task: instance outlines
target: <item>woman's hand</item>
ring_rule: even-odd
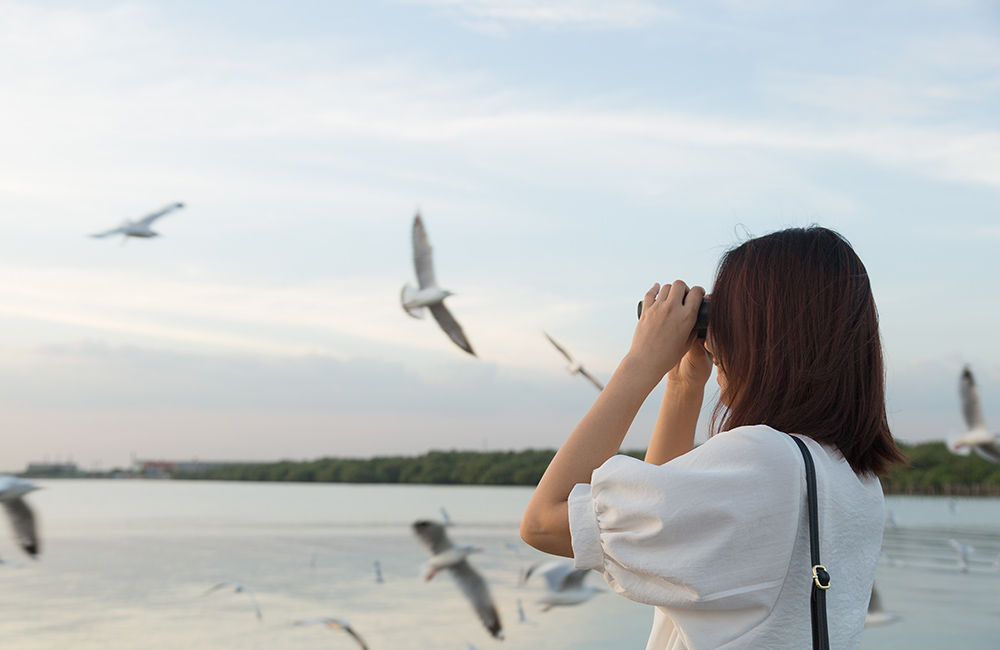
[[[704,386],[710,378],[713,366],[711,357],[705,348],[703,340],[696,338],[691,342],[689,349],[678,364],[673,367],[667,374],[669,381],[682,383],[692,386]]]
[[[696,345],[704,356],[704,349],[697,343],[694,327],[705,290],[701,287],[695,286],[689,290],[685,283],[679,280],[670,285],[666,285],[661,289],[657,282],[644,297],[642,313],[634,334],[631,348],[626,356],[630,366],[648,375],[648,379],[657,383],[670,371],[676,368],[679,373],[678,378],[698,379],[705,369],[692,348]],[[705,383],[711,371],[711,363],[705,358],[708,373],[701,383]],[[681,368],[677,367],[686,359],[687,363]]]

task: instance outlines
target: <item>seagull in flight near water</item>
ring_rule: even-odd
[[[419,287],[415,288],[409,283],[402,288],[401,299],[403,309],[413,318],[423,318],[425,308],[429,309],[435,320],[456,345],[471,355],[476,356],[461,327],[443,303],[444,299],[453,294],[437,286],[433,267],[432,250],[419,212],[415,217],[412,232],[415,268]]]
[[[959,385],[963,414],[968,430],[963,434],[948,438],[948,448],[954,453],[967,456],[972,450],[983,458],[994,463],[1000,463],[1000,448],[997,434],[989,432],[986,428],[983,418],[977,389],[970,369],[967,365],[963,370]]]
[[[332,630],[342,630],[354,638],[362,650],[370,650],[362,638],[346,620],[330,617],[320,617],[295,621],[294,625],[298,626],[319,625],[323,625]]]
[[[431,580],[438,571],[445,569],[449,571],[460,589],[473,606],[484,625],[494,637],[502,639],[503,635],[500,619],[486,583],[482,576],[472,568],[466,559],[469,555],[482,550],[470,545],[455,545],[449,540],[442,524],[426,520],[420,520],[413,524],[414,531],[419,540],[430,552],[432,556],[426,565],[425,580]]]
[[[22,497],[32,491],[39,489],[34,484],[14,476],[6,475],[0,475],[0,500],[10,519],[18,542],[22,549],[34,559],[39,552],[40,546],[33,511],[27,506]]]
[[[579,374],[586,378],[601,392],[604,387],[597,379],[586,371],[580,363],[576,362],[566,350],[561,346],[549,335],[543,331],[546,337],[566,359],[569,362],[568,369],[571,374]]]
[[[229,582],[218,583],[202,594],[206,596],[216,591],[227,588],[231,588],[234,593],[245,593],[249,596],[257,618],[259,622],[262,622],[262,613],[253,591],[246,587],[241,582]]]
[[[134,222],[127,219],[117,228],[104,232],[91,235],[91,237],[98,238],[102,238],[119,234],[123,236],[123,244],[128,237],[149,238],[156,237],[160,234],[151,229],[152,223],[159,218],[164,216],[176,210],[184,207],[184,203],[177,203],[166,206],[162,209]]]
[[[547,585],[547,592],[538,602],[543,605],[542,612],[557,606],[570,606],[580,604],[589,600],[592,596],[601,591],[598,587],[583,584],[584,579],[590,573],[590,569],[576,569],[572,562],[552,561],[530,567],[522,574],[520,582],[523,586],[533,575],[540,575],[545,578]]]
[[[973,547],[965,544],[954,539],[949,539],[948,542],[951,547],[955,550],[958,570],[963,573],[968,573],[968,563],[969,557],[976,551]]]

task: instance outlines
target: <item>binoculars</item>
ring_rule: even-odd
[[[707,335],[707,329],[709,324],[710,302],[708,299],[703,297],[698,312],[696,322],[694,329],[697,333],[697,338],[704,339]],[[641,318],[643,304],[643,300],[639,300],[637,310],[637,317]]]

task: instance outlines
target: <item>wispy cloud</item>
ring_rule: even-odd
[[[657,3],[646,0],[396,0],[402,4],[425,5],[447,12],[479,29],[489,24],[498,28],[508,25],[523,25],[553,28],[616,29],[632,29],[642,27],[671,16],[672,13]]]
[[[407,278],[397,280],[347,278],[268,286],[201,279],[163,279],[151,273],[122,273],[72,268],[37,268],[0,266],[0,314],[6,318],[8,335],[38,322],[67,326],[67,331],[84,331],[97,340],[129,340],[138,345],[177,347],[187,351],[255,354],[279,357],[320,355],[345,361],[361,356],[402,358],[419,368],[418,359],[428,353],[454,354],[445,358],[464,359],[431,318],[419,322],[405,316],[398,302],[399,288]],[[563,327],[595,308],[538,290],[461,285],[464,290],[451,299],[452,307],[484,361],[551,375],[561,372],[559,359],[551,353],[539,330],[542,326]],[[604,370],[617,360],[606,350],[590,350],[593,368]]]
[[[963,92],[959,85],[931,82],[896,86],[877,75],[813,76],[776,72],[767,78],[765,91],[808,108],[776,118],[742,112],[687,110],[651,98],[636,106],[605,98],[576,99],[564,89],[550,94],[504,86],[478,72],[438,69],[389,55],[376,62],[344,56],[320,56],[308,47],[274,45],[265,51],[207,51],[177,44],[145,12],[71,13],[49,24],[50,13],[21,7],[11,25],[0,24],[0,39],[6,55],[27,62],[0,72],[9,98],[0,109],[0,133],[17,158],[0,159],[0,183],[15,196],[45,197],[53,183],[79,192],[136,199],[164,186],[206,190],[238,203],[251,184],[256,202],[272,196],[283,201],[340,201],[368,207],[388,199],[411,203],[414,191],[456,195],[455,188],[474,191],[484,178],[511,177],[550,187],[604,190],[629,199],[648,200],[650,187],[671,198],[711,196],[721,177],[748,187],[809,186],[801,162],[841,155],[917,176],[1000,186],[1000,131],[992,127],[920,119]],[[561,3],[441,2],[439,6],[482,16],[549,16],[551,21],[618,16],[628,24],[657,10],[651,3]],[[333,169],[348,175],[352,182],[329,187],[300,172],[306,164],[318,175]],[[246,154],[267,147],[269,166]],[[963,58],[993,51],[984,45],[953,57]],[[819,119],[812,109],[820,104],[834,112]],[[73,65],[75,57],[92,61],[86,68]],[[414,172],[429,154],[435,163]],[[32,37],[14,39],[15,27]],[[836,192],[814,188],[824,199]]]

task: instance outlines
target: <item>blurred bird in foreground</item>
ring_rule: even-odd
[[[442,524],[421,519],[413,524],[413,529],[419,540],[430,552],[432,556],[425,566],[425,580],[431,580],[439,570],[448,569],[457,585],[472,605],[484,625],[494,637],[503,639],[501,622],[486,582],[467,562],[468,555],[483,550],[470,545],[454,545],[448,538]]]
[[[414,263],[418,282],[418,289],[408,283],[402,288],[401,299],[403,309],[413,318],[423,318],[425,308],[429,309],[432,315],[439,325],[455,344],[471,355],[476,356],[461,327],[444,305],[444,299],[454,294],[448,291],[440,289],[437,285],[433,265],[432,250],[419,213],[415,217],[412,230]]]
[[[40,551],[40,545],[35,518],[33,512],[24,501],[23,496],[39,488],[30,482],[11,475],[0,475],[0,501],[3,505],[11,522],[18,543],[29,556],[35,559]]]
[[[320,617],[295,621],[294,625],[299,626],[318,625],[323,625],[332,630],[343,630],[357,641],[358,645],[364,650],[369,650],[365,642],[362,638],[350,625],[347,621],[340,619],[329,617]]]
[[[167,206],[160,210],[134,222],[127,219],[117,228],[104,232],[91,235],[91,237],[102,238],[119,234],[123,235],[123,244],[128,237],[149,238],[156,237],[160,234],[151,229],[152,223],[159,218],[185,206],[181,203],[176,203]]]
[[[967,456],[971,451],[975,451],[979,456],[993,463],[1000,463],[1000,448],[997,434],[989,432],[986,428],[982,414],[978,391],[970,368],[966,365],[961,375],[959,385],[963,416],[968,430],[960,435],[948,437],[948,448],[954,453]]]
[[[564,356],[568,363],[567,369],[572,374],[579,374],[586,378],[600,391],[604,388],[603,384],[585,370],[582,365],[574,360],[570,354],[549,335],[543,331],[543,333],[556,349]]]
[[[543,605],[542,611],[546,611],[556,606],[568,606],[580,604],[587,601],[595,594],[602,590],[597,587],[583,584],[584,579],[591,571],[587,569],[576,569],[571,562],[556,561],[530,566],[522,575],[520,584],[525,584],[533,575],[540,575],[545,578],[547,585],[547,592],[538,602]]]
[[[219,583],[208,589],[203,595],[206,596],[216,591],[227,588],[232,588],[233,593],[246,593],[250,598],[258,621],[262,622],[262,613],[254,594],[251,590],[245,587],[242,583],[232,581]]]

